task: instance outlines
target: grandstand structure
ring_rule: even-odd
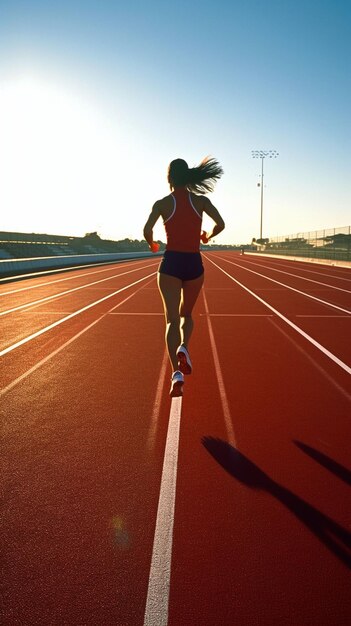
[[[35,259],[51,257],[97,255],[119,253],[140,253],[149,251],[149,246],[145,240],[132,240],[127,238],[117,241],[101,239],[97,232],[87,233],[84,237],[31,233],[8,232],[0,231],[0,261],[16,259]],[[230,245],[220,244],[201,245],[201,250],[219,250],[228,249],[268,254],[351,262],[351,226],[297,233],[292,235],[261,239],[252,239],[251,244]],[[160,252],[164,251],[165,243],[159,240]]]
[[[88,233],[83,237],[78,237],[44,234],[31,233],[5,232],[0,232],[0,260],[11,259],[37,258],[72,255],[85,255],[130,252],[145,252],[149,251],[149,246],[145,240],[132,240],[127,238],[117,241],[107,240],[101,239],[97,233]],[[239,250],[243,249],[255,251],[255,247],[250,244],[231,245],[229,244],[217,244],[211,243],[211,245],[201,244],[201,250],[214,249],[234,249]],[[162,253],[165,248],[165,243],[159,240],[160,250]]]
[[[260,253],[312,258],[339,261],[351,261],[351,226],[305,232],[301,232],[293,235],[276,237],[263,239],[253,239],[252,244],[256,249],[255,251]]]
[[[0,232],[0,259],[14,259],[52,257],[56,256],[101,254],[133,251],[137,252],[148,251],[149,249],[147,242],[143,241],[126,239],[118,241],[114,241],[101,239],[97,233],[89,233],[83,237],[75,237],[45,234],[30,233],[4,232]]]

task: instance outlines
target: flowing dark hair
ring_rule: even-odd
[[[175,187],[184,186],[190,191],[197,193],[205,193],[212,192],[217,181],[223,173],[223,170],[217,160],[211,157],[205,157],[197,167],[189,168],[187,163],[182,159],[176,159],[171,162],[168,169],[168,182]]]

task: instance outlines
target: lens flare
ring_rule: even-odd
[[[112,526],[114,533],[114,540],[116,544],[122,549],[128,549],[130,546],[130,537],[122,517],[120,516],[114,516],[112,519]]]

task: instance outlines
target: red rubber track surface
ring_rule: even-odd
[[[350,435],[351,413],[350,374],[351,273],[348,269],[240,255],[230,252],[204,253],[205,285],[194,310],[195,327],[190,347],[194,370],[185,382],[181,416],[168,620],[169,626],[334,626],[351,623],[350,569],[351,561]],[[157,259],[144,260],[0,283],[1,416],[3,425],[2,624],[143,626],[170,406],[169,390],[170,366],[165,367],[164,318],[156,283]],[[317,342],[318,347],[288,324],[287,319]],[[225,419],[226,402],[235,442]],[[285,320],[252,294],[278,311]]]

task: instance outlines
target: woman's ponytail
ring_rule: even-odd
[[[203,193],[212,192],[217,181],[223,175],[223,170],[217,160],[209,157],[205,157],[199,166],[189,169],[189,181],[186,187],[191,191],[199,193]]]
[[[185,186],[190,191],[197,193],[203,193],[212,192],[217,181],[223,173],[223,169],[215,158],[207,157],[197,167],[189,168],[186,162],[182,159],[176,159],[170,163],[168,174],[168,180],[174,186]]]

